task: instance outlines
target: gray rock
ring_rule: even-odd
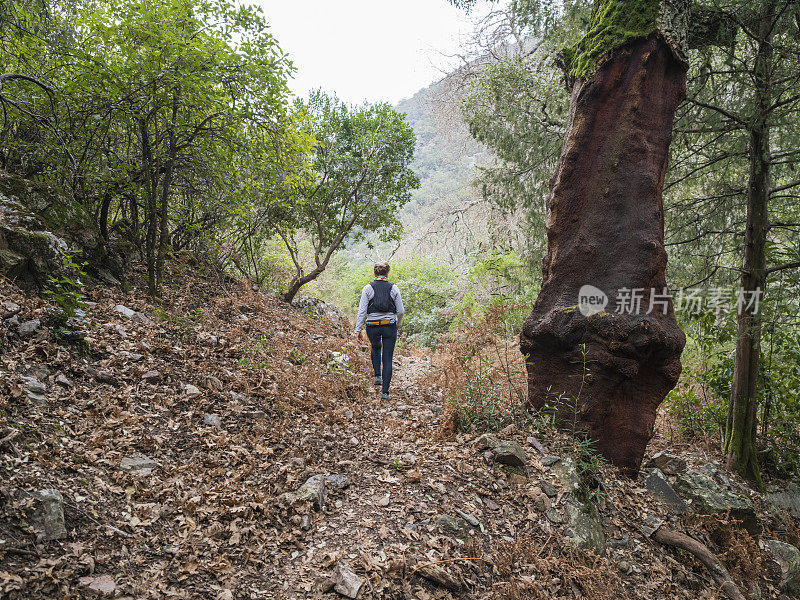
[[[325,475],[318,474],[308,478],[304,484],[293,494],[294,498],[293,504],[296,501],[308,501],[312,503],[314,507],[321,511],[324,511],[327,494],[327,490],[326,486]]]
[[[131,320],[138,323],[147,324],[152,324],[152,320],[143,313],[139,312],[136,312],[132,315]]]
[[[527,462],[527,456],[524,450],[517,442],[511,441],[502,441],[493,448],[494,457],[497,462],[518,468],[523,469]]]
[[[183,389],[187,396],[192,397],[200,395],[201,391],[197,387],[192,384],[184,384]]]
[[[6,320],[11,318],[18,314],[21,310],[21,306],[10,300],[7,300],[2,303],[3,312],[2,313],[2,319]]]
[[[112,286],[120,285],[121,283],[112,273],[105,269],[101,268],[97,270],[99,276],[103,281]]]
[[[543,466],[548,467],[560,461],[561,457],[553,455],[549,455],[545,456],[542,456],[540,460]]]
[[[37,533],[41,533],[46,540],[57,540],[67,538],[67,532],[65,526],[63,507],[63,498],[59,491],[54,489],[42,489],[28,494],[28,495],[34,499],[34,512],[32,516],[32,524]]]
[[[219,414],[213,413],[205,413],[203,419],[203,424],[211,426],[222,429],[222,422]]]
[[[691,511],[687,505],[673,489],[667,481],[662,472],[656,468],[649,474],[645,480],[645,487],[653,497],[670,507],[674,514],[682,514]]]
[[[752,503],[749,499],[718,484],[702,472],[694,470],[688,470],[677,477],[674,488],[680,495],[691,500],[693,510],[700,514],[715,514],[729,511],[732,517],[742,522],[743,527],[755,537],[761,533],[761,526]]]
[[[657,468],[664,473],[670,475],[676,475],[687,471],[687,464],[685,459],[677,456],[667,451],[660,451],[654,455],[646,465],[647,468]]]
[[[137,312],[133,310],[128,308],[123,305],[116,305],[113,310],[117,312],[127,319],[131,319]]]
[[[565,491],[570,492],[576,491],[580,486],[580,477],[573,459],[567,456],[552,464],[551,469],[558,479]]]
[[[790,544],[776,540],[766,540],[765,545],[781,568],[781,580],[780,587],[781,591],[794,595],[800,595],[800,550]]]
[[[4,173],[0,178],[0,211],[4,228],[8,226],[24,226],[32,233],[43,228],[64,238],[63,243],[81,251],[80,259],[85,259],[93,265],[99,264],[105,256],[103,240],[91,214],[85,210],[81,203],[54,186],[24,179]],[[8,232],[4,231],[8,246],[2,246],[22,253],[31,261],[38,261],[39,257],[26,252],[27,248],[15,247],[8,238]],[[18,210],[16,215],[5,211],[16,203]]]
[[[495,436],[491,434],[484,434],[475,440],[474,444],[478,450],[491,450],[495,448],[501,441]]]
[[[539,485],[544,493],[546,495],[550,498],[553,498],[557,496],[558,492],[557,488],[550,483],[546,481],[541,481]]]
[[[86,368],[86,373],[99,382],[108,384],[113,385],[117,385],[118,383],[117,379],[113,373],[107,370],[100,370],[90,366]]]
[[[139,475],[148,475],[159,466],[158,463],[141,453],[134,453],[134,454],[123,457],[120,463],[120,469],[124,471]]]
[[[528,458],[521,446],[516,442],[506,442],[489,433],[485,433],[475,440],[475,447],[479,450],[491,450],[494,454],[494,458],[497,462],[519,468],[524,468]]]
[[[608,545],[615,548],[627,546],[630,540],[630,535],[626,532],[623,531],[620,538],[612,538],[606,541]]]
[[[800,486],[793,481],[788,483],[787,487],[784,489],[773,487],[768,488],[765,498],[767,503],[778,509],[788,511],[795,519],[800,519]]]
[[[489,510],[495,511],[499,511],[500,510],[500,506],[490,498],[486,497],[488,498],[483,499],[486,506]]]
[[[64,387],[69,388],[74,387],[74,383],[68,378],[63,374],[59,373],[55,378],[55,383]]]
[[[306,296],[302,296],[296,298],[292,303],[293,306],[304,310],[308,313],[314,316],[326,318],[345,331],[350,331],[350,323],[348,319],[342,311],[332,304],[328,304],[316,298]]]
[[[480,527],[480,523],[477,518],[473,515],[460,510],[456,507],[455,512],[469,524],[476,528]]]
[[[453,534],[457,537],[462,538],[466,538],[469,531],[469,527],[466,521],[460,518],[447,514],[439,514],[433,519],[434,523],[440,527],[445,532]]]
[[[334,590],[345,597],[355,599],[358,595],[363,585],[363,580],[359,577],[348,567],[340,561],[336,565],[333,575],[334,583]]]
[[[50,198],[34,198],[30,186],[41,186],[3,173],[0,177],[0,273],[28,291],[41,290],[47,287],[49,277],[64,274],[63,257],[67,247],[67,242],[50,231],[50,225],[39,211],[38,203],[31,200],[41,199],[52,204],[58,204],[56,194],[46,194]]]
[[[576,547],[592,551],[601,556],[605,554],[605,538],[600,517],[595,505],[591,503],[580,503],[572,499],[566,503],[567,528],[566,535]]]
[[[20,323],[17,327],[17,333],[20,338],[25,338],[29,337],[38,330],[41,326],[41,321],[38,319],[33,319]]]
[[[46,395],[47,389],[45,384],[35,377],[24,376],[20,378],[23,383],[23,388],[28,398],[41,406],[47,403],[47,399]]]
[[[79,586],[84,590],[99,596],[113,597],[116,591],[116,584],[113,576],[105,574],[107,575],[91,576],[87,576],[79,578]]]
[[[348,488],[352,484],[348,476],[339,474],[330,474],[325,476],[325,483],[328,487],[340,490]]]

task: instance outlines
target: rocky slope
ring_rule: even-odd
[[[55,337],[50,306],[0,280],[0,593],[7,598],[313,598],[719,598],[724,593],[717,577],[692,555],[659,542],[658,530],[686,532],[714,553],[745,597],[771,598],[798,593],[800,558],[796,551],[800,505],[797,488],[780,489],[767,498],[751,493],[698,448],[667,448],[667,438],[655,439],[650,464],[634,482],[605,466],[585,474],[580,468],[585,455],[571,453],[568,441],[545,428],[521,423],[490,435],[444,435],[443,392],[427,382],[440,356],[399,350],[393,399],[383,404],[369,383],[368,358],[334,310],[307,301],[304,308],[291,307],[241,286],[226,287],[179,263],[162,303],[152,304],[134,287],[130,295],[99,287],[88,293],[88,305],[74,318],[72,342]]]

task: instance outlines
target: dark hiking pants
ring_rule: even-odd
[[[396,324],[389,324],[385,325],[367,325],[365,329],[371,345],[371,356],[375,377],[382,377],[382,391],[384,394],[388,393],[392,374],[392,364],[393,354],[397,337],[397,329]],[[381,363],[384,368],[381,370]]]

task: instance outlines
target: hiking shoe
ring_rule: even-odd
[[[387,400],[390,398],[390,394],[388,393],[382,393],[381,395],[381,399],[383,400]]]
[[[377,386],[381,386],[382,384],[382,377],[375,377],[374,380],[374,385]]]

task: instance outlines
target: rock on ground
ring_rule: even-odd
[[[285,493],[279,498],[280,503],[290,506],[298,502],[307,501],[311,503],[318,511],[324,511],[327,496],[326,475],[318,474],[308,478],[304,484],[293,493]]]
[[[478,450],[491,450],[496,461],[502,464],[506,464],[521,469],[525,467],[527,463],[527,456],[524,450],[517,442],[511,441],[504,441],[491,434],[484,434],[475,440],[474,444]]]
[[[116,305],[114,308],[115,311],[119,313],[127,319],[131,319],[137,312],[122,305]]]
[[[347,566],[343,562],[338,562],[334,571],[334,590],[338,593],[348,598],[356,598],[360,591],[364,581],[359,577]]]
[[[17,327],[17,333],[21,338],[25,338],[29,337],[38,330],[41,326],[41,322],[38,318],[20,323]]]
[[[442,530],[459,538],[466,538],[469,531],[469,526],[463,519],[446,514],[440,514],[435,517],[434,521]]]
[[[765,545],[781,568],[781,590],[794,595],[800,595],[800,550],[790,544],[777,540],[766,540]]]
[[[752,503],[749,499],[718,484],[708,476],[696,470],[689,470],[677,477],[674,485],[675,491],[692,501],[692,507],[698,514],[714,514],[723,513],[729,510],[732,517],[742,522],[742,526],[750,533],[757,536],[761,531],[761,526]]]
[[[589,502],[583,503],[573,499],[566,503],[566,513],[568,529],[567,536],[576,547],[592,551],[601,556],[605,554],[605,538],[599,514],[595,505]]]
[[[497,462],[518,468],[523,469],[527,462],[527,456],[524,450],[517,442],[511,441],[502,441],[493,448],[494,457]]]
[[[784,490],[776,487],[769,488],[765,497],[766,501],[779,509],[788,511],[795,518],[800,519],[800,485],[793,481],[788,483],[787,487]]]
[[[205,413],[203,419],[203,424],[208,425],[218,428],[222,428],[222,423],[220,415],[215,413]]]
[[[149,475],[152,471],[158,467],[158,463],[141,453],[135,453],[131,455],[123,457],[120,463],[120,469],[124,471],[130,472],[141,475]]]
[[[46,540],[59,540],[67,537],[67,531],[65,525],[63,509],[63,499],[61,494],[58,490],[52,489],[42,489],[29,494],[35,501],[34,512],[32,518],[32,523],[35,530],[43,535]]]
[[[109,575],[100,575],[98,576],[91,576],[81,577],[79,580],[80,587],[99,596],[113,596],[116,591],[116,585],[113,576]]]
[[[661,471],[657,468],[652,470],[645,480],[645,487],[653,497],[667,505],[671,509],[674,514],[682,514],[690,511],[689,507],[679,496],[668,482]]]

